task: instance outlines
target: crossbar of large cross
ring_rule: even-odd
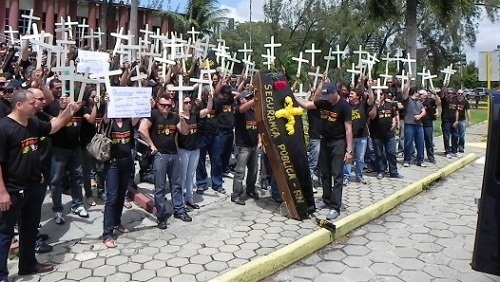
[[[247,46],[245,42],[243,48],[244,49],[240,49],[237,51],[243,53],[243,59],[247,60],[245,59],[247,59],[247,54],[250,54],[254,51],[251,49],[247,49]]]
[[[269,54],[271,58],[275,58],[272,61],[273,64],[276,57],[275,56],[275,48],[280,47],[283,45],[280,43],[275,43],[274,36],[271,36],[270,43],[268,43],[264,44],[264,47],[268,48],[270,50],[270,54]],[[269,68],[269,65],[268,66]]]
[[[120,27],[118,33],[110,33],[110,35],[116,38],[116,40],[114,48],[112,54],[113,57],[115,57],[117,52],[119,49],[121,44],[121,40],[126,39],[124,40],[128,40],[129,38],[128,36],[123,34],[124,27]]]
[[[456,70],[453,69],[453,63],[451,63],[448,67],[440,71],[440,72],[445,74],[445,77],[443,82],[443,86],[447,86],[449,83],[452,75],[456,73]]]
[[[337,43],[336,48],[336,50],[332,52],[330,52],[331,55],[335,55],[336,56],[337,68],[340,68],[341,66],[341,57],[347,52],[344,50],[340,50],[340,47]]]
[[[377,78],[377,85],[373,86],[371,86],[371,89],[376,91],[377,96],[377,100],[380,101],[380,98],[382,90],[387,89],[388,89],[388,86],[380,84],[380,78]]]
[[[200,77],[198,78],[190,78],[190,82],[193,82],[198,84],[198,91],[197,98],[200,99],[201,99],[202,93],[202,89],[204,84],[210,85],[210,86],[212,85],[212,81],[208,79],[204,79],[204,71],[200,72]]]
[[[270,49],[266,49],[266,55],[261,54],[262,57],[266,59],[266,62],[263,62],[264,65],[267,65],[269,71],[273,65],[276,58],[276,57],[270,54]]]
[[[425,78],[425,79],[429,81],[429,84],[431,91],[435,91],[434,85],[433,83],[433,79],[438,77],[436,76],[438,75],[432,75],[430,71],[431,70],[427,70],[427,74]]]
[[[361,74],[361,70],[357,70],[356,67],[355,63],[352,63],[352,67],[351,69],[347,69],[346,72],[351,73],[351,86],[354,87],[355,85],[355,78],[356,74]]]
[[[119,75],[122,74],[122,70],[120,69],[116,69],[118,70],[109,70],[104,72],[91,74],[88,76],[93,79],[97,79],[104,78],[105,88],[106,86],[106,91],[109,93],[111,89],[110,77],[115,75]]]
[[[140,70],[139,65],[136,65],[135,68],[136,72],[136,76],[131,77],[130,80],[134,82],[137,81],[140,88],[141,86],[142,88],[142,81],[143,79],[147,79],[147,74],[141,73]]]
[[[319,78],[323,77],[323,73],[320,73],[320,66],[316,66],[316,72],[308,72],[309,77],[310,76],[313,76],[314,78],[313,84],[312,88],[316,89],[318,82],[318,78]]]
[[[191,86],[187,86],[183,84],[183,76],[184,75],[180,74],[178,76],[178,86],[174,86],[170,84],[168,86],[167,84],[167,89],[171,91],[177,91],[178,93],[178,103],[179,113],[183,112],[182,111],[182,107],[183,103],[182,103],[184,96],[184,91],[193,91],[195,87]]]
[[[359,49],[358,50],[353,52],[353,53],[358,55],[358,67],[361,71],[362,68],[362,65],[363,55],[367,53],[367,52],[363,50],[361,45],[359,45]]]
[[[190,31],[187,32],[187,34],[189,34],[193,41],[193,42],[196,41],[197,35],[198,34],[200,34],[200,32],[195,30],[194,27],[195,26],[192,26]]]

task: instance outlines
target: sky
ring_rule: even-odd
[[[500,45],[500,22],[494,23],[490,22],[484,13],[483,18],[479,24],[476,43],[474,47],[465,46],[465,52],[467,57],[467,61],[478,61],[478,53],[485,51],[492,51],[496,49],[497,45]],[[236,21],[244,22],[249,20],[250,12],[250,0],[219,0],[218,2],[222,8],[225,8],[229,10],[228,18],[235,18]],[[252,0],[252,21],[262,20],[264,17],[262,6],[266,0]],[[171,6],[174,10],[179,4],[182,11],[185,6],[186,0],[171,0]]]

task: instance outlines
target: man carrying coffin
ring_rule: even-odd
[[[53,118],[49,123],[34,117],[36,112],[35,106],[36,102],[35,95],[27,90],[20,90],[13,93],[11,100],[14,111],[0,121],[0,281],[8,281],[8,272],[7,263],[11,241],[14,235],[14,226],[19,218],[19,238],[20,242],[19,259],[19,275],[29,275],[53,270],[53,266],[48,264],[39,264],[35,257],[35,244],[37,237],[37,229],[40,221],[41,205],[40,198],[45,191],[39,187],[43,180],[42,171],[42,166],[38,149],[40,137],[52,134],[64,126],[78,108],[74,102],[67,105],[57,118]]]
[[[300,106],[306,109],[319,109],[320,113],[323,131],[320,146],[320,151],[319,164],[321,172],[321,178],[323,190],[323,197],[321,202],[317,204],[317,209],[329,208],[330,211],[326,218],[328,220],[336,219],[339,215],[342,202],[343,174],[343,169],[346,162],[350,162],[353,157],[353,141],[351,115],[351,110],[349,104],[339,96],[338,90],[335,84],[328,82],[325,83],[321,82],[315,95],[314,101],[308,101],[298,97],[297,102]],[[323,93],[323,99],[319,99],[320,93]]]

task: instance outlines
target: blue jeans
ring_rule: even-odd
[[[364,159],[367,146],[367,137],[361,137],[359,138],[354,138],[354,143],[353,150],[355,165],[355,170],[356,180],[359,180],[358,181],[363,178],[363,171],[365,164]],[[349,179],[350,177],[352,164],[345,164],[344,171],[344,179]]]
[[[386,166],[388,165],[389,171],[391,176],[395,176],[398,175],[396,160],[396,150],[397,142],[393,134],[383,138],[371,138],[374,146],[375,153],[377,160],[377,172],[383,174],[385,173]]]
[[[208,183],[207,182],[208,177],[206,169],[206,154],[208,153],[210,159],[211,165],[211,177],[213,182],[214,168],[214,149],[215,135],[200,135],[199,137],[198,146],[200,151],[199,156],[199,161],[196,170],[196,186],[200,189],[207,190]]]
[[[457,144],[457,148],[458,152],[464,152],[465,140],[466,125],[466,121],[464,120],[462,120],[458,122],[458,125],[455,131],[456,132]]]
[[[412,154],[411,150],[414,141],[417,153],[417,164],[419,165],[424,162],[424,139],[423,126],[421,125],[409,124],[405,124],[405,130],[404,159],[404,163],[410,163]]]
[[[159,220],[162,221],[166,219],[168,215],[166,210],[165,197],[167,192],[166,183],[166,176],[168,176],[171,195],[174,209],[174,213],[181,213],[185,212],[184,199],[183,200],[182,188],[180,182],[180,173],[179,158],[177,154],[165,154],[157,153],[154,155],[153,166],[153,171],[155,178],[155,194],[154,192],[155,205],[157,213],[156,215]]]
[[[53,211],[56,212],[62,212],[63,210],[61,195],[62,197],[62,180],[65,176],[67,170],[69,173],[69,183],[71,192],[72,202],[71,208],[74,209],[83,205],[82,180],[82,151],[80,147],[73,149],[65,149],[56,147],[52,147],[52,152],[51,177],[50,188],[52,193]]]
[[[434,153],[434,145],[433,141],[434,133],[434,127],[432,126],[428,126],[430,127],[425,127],[423,128],[424,132],[424,139],[427,156],[427,157],[430,161],[435,160]]]
[[[96,167],[96,160],[90,154],[86,149],[82,149],[83,158],[82,159],[82,168],[83,184],[85,193],[85,197],[92,197],[93,194],[91,184],[91,179],[97,180],[96,179],[97,170]]]
[[[232,199],[240,198],[244,195],[243,182],[245,175],[245,168],[249,169],[248,170],[246,181],[246,192],[248,193],[255,192],[255,184],[257,179],[258,165],[258,160],[257,151],[256,147],[248,147],[236,146],[235,150],[236,158],[236,163],[234,179],[233,186],[233,192],[231,196]]]
[[[453,153],[457,153],[458,139],[452,137],[454,133],[455,135],[456,129],[452,126],[453,122],[444,121],[441,125],[442,127],[443,137],[445,152],[447,154]],[[451,142],[451,147],[450,144],[450,140]]]
[[[308,159],[311,176],[314,175],[318,175],[318,163],[319,159],[320,143],[320,139],[310,139],[309,143],[309,157]]]
[[[180,159],[181,173],[180,179],[182,189],[185,190],[184,197],[185,202],[193,202],[193,182],[195,175],[196,168],[199,162],[199,157],[200,151],[199,149],[193,150],[187,150],[179,148],[178,153]]]
[[[103,240],[105,240],[112,237],[114,227],[121,225],[121,217],[123,210],[123,205],[130,178],[130,168],[132,161],[133,163],[131,156],[130,158],[120,159],[117,160],[113,159],[105,163],[104,167],[104,171],[106,186],[106,196],[104,214]]]
[[[364,158],[366,168],[371,168],[375,170],[377,166],[377,159],[375,153],[372,137],[368,137],[367,140],[367,145]]]
[[[228,167],[229,161],[231,155],[233,143],[233,135],[232,131],[218,133],[214,138],[213,150],[212,171],[212,188],[215,189],[221,188],[223,183],[223,174],[224,170]]]
[[[40,222],[41,210],[43,199],[43,195],[45,195],[45,186],[37,183],[31,187],[27,187],[22,193],[16,192],[9,192],[11,203],[9,210],[0,212],[0,281],[8,281],[8,269],[7,264],[11,242],[14,235],[14,225],[19,221],[19,240],[20,244],[19,253],[19,271],[29,271],[33,270],[37,262],[35,255],[35,246],[38,226]]]

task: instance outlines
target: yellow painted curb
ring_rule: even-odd
[[[257,258],[235,269],[229,271],[211,280],[212,282],[239,281],[258,281],[276,272],[301,259],[318,250],[336,240],[341,238],[353,230],[379,217],[410,198],[418,194],[434,182],[448,176],[457,170],[474,161],[478,157],[474,154],[469,154],[453,163],[446,166],[414,183],[375,203],[359,211],[345,217],[335,222],[336,230],[334,233],[322,228],[288,245],[265,256]]]

